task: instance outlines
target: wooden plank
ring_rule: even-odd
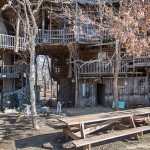
[[[149,115],[148,117],[146,116],[133,116],[133,119],[136,120],[145,121],[149,121],[150,119]]]
[[[67,118],[60,118],[59,120],[69,125],[84,123],[90,123],[99,121],[103,121],[113,119],[117,119],[131,116],[130,114],[126,114],[114,113],[102,113],[100,114],[86,115],[73,117]]]
[[[73,139],[75,140],[79,140],[81,138],[77,136],[72,132],[68,129],[66,127],[65,129],[64,127],[63,132],[69,136]]]
[[[111,126],[114,128],[121,129],[126,129],[131,128],[129,126],[117,123],[116,121],[115,124],[114,122]]]
[[[90,123],[99,121],[103,121],[113,119],[124,118],[126,117],[139,115],[150,114],[150,109],[148,106],[147,108],[129,109],[131,110],[121,111],[111,112],[105,113],[93,114],[87,115],[77,116],[65,118],[60,118],[59,120],[63,122],[68,125],[71,125],[85,123]]]
[[[104,141],[116,138],[121,137],[128,135],[130,135],[141,132],[150,130],[150,126],[143,126],[141,127],[132,128],[128,129],[119,131],[106,134],[104,134],[97,136],[92,137],[84,139],[77,140],[72,142],[76,147],[80,147],[86,145],[95,143]]]
[[[134,121],[132,116],[128,118],[129,123],[131,127],[136,128]],[[134,138],[137,140],[139,140],[139,136],[136,132],[134,135]],[[142,133],[141,134],[142,136]]]
[[[79,130],[80,128],[80,124],[75,124],[71,126],[78,128]]]
[[[109,120],[102,123],[97,124],[89,128],[84,129],[85,135],[89,134],[90,133],[94,132],[98,130],[108,126],[118,120],[119,119],[112,119],[114,120]],[[80,132],[77,132],[76,135],[79,136],[80,134]]]

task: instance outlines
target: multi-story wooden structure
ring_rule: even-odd
[[[51,76],[59,85],[57,90],[58,100],[63,101],[71,100],[74,104],[75,90],[75,77],[72,64],[68,64],[67,61],[70,57],[70,53],[67,45],[71,42],[76,42],[79,44],[78,53],[78,60],[82,60],[82,63],[78,63],[78,106],[95,105],[99,104],[106,105],[112,105],[113,97],[113,71],[115,59],[113,59],[110,65],[108,58],[114,53],[115,47],[115,40],[112,35],[109,34],[107,30],[99,31],[101,35],[96,35],[96,31],[99,30],[90,25],[85,25],[81,34],[80,28],[78,23],[76,24],[78,33],[75,35],[71,27],[66,19],[58,16],[62,13],[60,8],[64,5],[75,5],[76,11],[76,20],[78,17],[78,8],[81,7],[85,10],[87,14],[98,13],[93,7],[98,0],[83,0],[79,1],[75,0],[65,1],[59,0],[45,0],[44,4],[42,5],[41,12],[38,19],[41,18],[38,23],[39,27],[39,31],[37,37],[37,44],[36,49],[37,55],[48,55],[51,59]],[[148,54],[144,54],[140,57],[132,56],[127,56],[122,59],[119,77],[119,100],[125,102],[127,107],[134,107],[137,103],[145,106],[149,105],[149,73],[150,59]],[[5,22],[1,20],[1,26],[0,35],[1,61],[2,59],[1,68],[1,80],[0,84],[4,91],[8,92],[16,90],[15,85],[16,78],[20,79],[19,74],[15,71],[14,66],[15,61],[18,57],[16,53],[13,50],[15,46],[15,34],[12,26],[8,23],[15,23],[15,15],[11,9],[4,11],[1,16]],[[19,51],[24,54],[26,50],[24,43],[24,38],[20,32],[19,47]],[[118,7],[119,0],[105,0],[113,7]],[[85,63],[91,60],[98,60],[98,58],[103,59],[100,61],[94,61],[90,63]],[[52,9],[59,15],[53,16]],[[125,53],[122,49],[119,53]],[[1,7],[3,4],[1,1]]]

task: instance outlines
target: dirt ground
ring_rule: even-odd
[[[43,114],[39,114],[38,117],[38,123],[40,127],[38,130],[32,129],[31,120],[25,117],[20,117],[20,121],[18,118],[18,113],[14,113],[4,114],[0,113],[0,130],[6,130],[6,137],[1,141],[0,142],[0,150],[43,150],[47,149],[43,147],[44,142],[45,143],[49,143],[53,146],[53,150],[80,150],[83,148],[74,148],[73,143],[72,145],[71,140],[66,138],[63,132],[62,127],[63,129],[63,125],[62,123],[58,121],[58,117],[61,117],[54,114],[48,114],[50,115]],[[150,148],[150,133],[146,132],[141,140],[137,141],[134,140],[128,137],[121,138],[113,140],[110,140],[106,142],[98,143],[96,145],[92,145],[92,150],[149,150]],[[68,116],[72,116],[86,114],[105,112],[112,111],[112,109],[103,107],[90,107],[88,108],[82,108],[76,109],[72,108],[66,109],[63,110],[63,114],[67,114]]]

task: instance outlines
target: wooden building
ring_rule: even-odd
[[[115,66],[115,58],[110,65],[108,58],[112,55],[115,50],[115,40],[112,35],[109,34],[107,30],[99,31],[101,35],[96,35],[97,29],[90,25],[85,24],[81,35],[80,26],[77,23],[77,35],[72,30],[72,26],[70,26],[67,20],[58,16],[62,13],[60,8],[64,5],[70,5],[70,3],[75,6],[77,12],[79,7],[82,7],[86,12],[88,14],[96,13],[94,8],[90,9],[89,5],[93,7],[97,0],[83,0],[79,1],[75,0],[66,1],[56,0],[45,0],[44,4],[42,5],[40,14],[38,20],[39,31],[37,37],[37,44],[36,49],[37,55],[48,55],[51,59],[51,76],[55,82],[56,80],[58,85],[57,93],[59,101],[63,102],[71,101],[75,104],[75,77],[73,64],[67,62],[71,58],[68,46],[69,43],[74,42],[78,43],[79,46],[77,50],[78,58],[83,63],[78,63],[77,77],[78,83],[78,98],[77,105],[82,107],[87,106],[93,106],[99,104],[107,106],[111,106],[114,98],[113,95],[113,70]],[[124,101],[127,107],[134,107],[139,105],[148,106],[149,104],[149,74],[150,58],[148,54],[144,54],[139,57],[133,55],[124,57],[121,62],[121,66],[119,76],[119,100]],[[0,50],[1,54],[0,58],[1,60],[0,85],[3,89],[4,92],[11,92],[17,89],[15,85],[16,85],[17,80],[23,79],[23,72],[19,73],[15,71],[14,67],[15,61],[20,57],[14,51],[15,44],[14,40],[15,38],[15,34],[11,25],[7,24],[7,22],[15,23],[15,15],[11,9],[2,12],[0,24]],[[23,54],[27,52],[24,43],[24,39],[21,32],[20,34],[19,45],[19,52]],[[118,7],[119,0],[106,0],[111,6]],[[89,63],[90,60],[97,60],[101,58],[101,61],[94,61]],[[58,15],[54,17],[53,9]],[[123,48],[119,53],[124,53]],[[1,8],[3,4],[1,1]],[[8,20],[5,22],[2,20]],[[23,87],[23,80],[22,82],[21,81]]]

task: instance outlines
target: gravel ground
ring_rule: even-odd
[[[52,114],[54,115],[45,115],[39,114],[38,118],[38,122],[40,127],[40,129],[36,130],[32,129],[31,122],[31,120],[24,117],[21,118],[20,121],[16,122],[16,121],[18,117],[18,113],[13,113],[9,114],[0,114],[0,120],[4,120],[0,122],[0,126],[7,131],[7,136],[1,141],[0,142],[0,150],[43,150],[47,149],[43,147],[44,142],[45,143],[49,143],[53,146],[53,150],[80,150],[83,148],[74,148],[72,143],[70,139],[66,138],[62,131],[63,125],[62,123],[57,120],[59,116]],[[141,140],[137,141],[127,137],[125,138],[121,138],[113,140],[110,140],[106,142],[99,143],[92,145],[92,150],[149,150],[150,148],[150,132],[147,132]],[[63,109],[63,113],[68,115],[69,116],[80,115],[94,113],[98,113],[103,112],[112,111],[112,109],[103,107],[91,107],[91,108],[67,109]]]

